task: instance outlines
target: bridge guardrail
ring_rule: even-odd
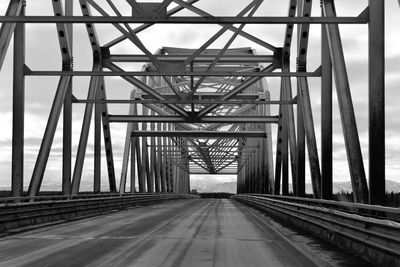
[[[46,197],[44,201],[37,202],[11,203],[0,207],[0,232],[7,232],[13,229],[32,226],[38,224],[49,223],[57,221],[64,221],[81,217],[98,214],[115,210],[120,210],[137,205],[149,204],[163,201],[180,199],[195,198],[196,196],[184,194],[139,194],[119,195],[112,194],[104,196],[100,195],[94,197],[64,200],[57,200],[57,198]]]
[[[396,221],[400,222],[400,208],[382,206],[357,203],[337,201],[332,200],[316,199],[306,198],[287,196],[271,195],[261,194],[248,194],[253,196],[266,197],[273,199],[305,204],[330,208],[334,208],[337,210],[341,210],[346,212],[351,213],[372,217],[379,219],[387,219]]]
[[[232,198],[263,211],[273,215],[283,220],[307,231],[318,237],[326,240],[333,244],[357,254],[367,260],[376,264],[384,266],[400,266],[400,223],[388,220],[372,218],[325,207],[301,203],[296,203],[285,200],[263,195],[235,195]],[[361,205],[365,209],[370,205]],[[374,211],[380,207],[372,207]]]
[[[141,196],[154,195],[158,193],[103,193],[98,194],[89,194],[67,195],[61,195],[61,194],[37,196],[15,197],[4,197],[0,198],[0,207],[7,205],[18,205],[29,202],[32,203],[32,202],[51,201],[67,200],[86,199],[105,198],[109,198],[127,196]]]

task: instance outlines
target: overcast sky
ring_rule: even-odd
[[[397,0],[386,0],[386,7],[386,179],[400,181],[400,106],[398,102],[400,98],[400,22],[400,8]],[[340,25],[355,109],[366,171],[368,176],[368,102],[368,67],[367,63],[368,47],[367,25]],[[26,77],[25,172],[25,186],[28,185],[43,134],[48,115],[58,82],[58,77],[30,77]],[[149,50],[153,52],[164,46],[172,46],[188,48],[197,48],[220,29],[219,25],[156,25],[138,35]],[[11,175],[12,97],[12,42],[0,75],[0,115],[2,122],[2,131],[0,131],[0,187],[10,186]],[[31,24],[27,25],[26,36],[27,42],[26,63],[32,70],[60,70],[61,60],[55,24]],[[349,176],[346,155],[335,93],[334,95],[334,181],[349,181]],[[91,70],[91,50],[84,25],[76,24],[74,31],[74,70]],[[251,1],[226,0],[201,0],[195,5],[214,15],[235,16]],[[61,118],[56,134],[43,184],[59,182],[61,177],[62,129]],[[247,25],[244,29],[250,33],[278,47],[283,45],[285,25]],[[119,179],[124,141],[125,125],[113,124],[111,130],[117,179]],[[320,65],[320,26],[312,24],[310,36],[308,69],[312,71]],[[107,97],[111,99],[128,98],[132,86],[118,77],[106,78]],[[313,112],[319,148],[320,150],[320,79],[311,78],[309,82],[313,108]],[[368,0],[336,0],[338,16],[357,16],[366,8]],[[288,1],[265,0],[255,15],[262,16],[283,16],[287,14]],[[52,15],[51,1],[28,1],[27,6],[27,15]],[[75,157],[83,114],[83,105],[75,104],[73,114],[73,152]],[[93,133],[90,134],[83,176],[83,180],[90,183],[93,175]],[[112,26],[103,25],[97,29],[101,45],[120,35]],[[79,98],[86,97],[89,81],[88,77],[76,77],[74,81],[74,95]],[[239,37],[230,47],[250,47],[255,49],[258,54],[266,54],[270,52],[243,38]],[[113,48],[112,53],[141,53],[132,43],[125,41]],[[267,78],[272,99],[279,99],[279,80],[275,78]],[[127,106],[109,105],[110,113],[127,114]],[[226,33],[210,47],[221,48],[232,33]],[[320,16],[319,1],[314,1],[312,16]],[[8,1],[3,0],[0,5],[0,13],[4,15]],[[113,1],[121,5],[121,10],[130,10],[124,1]],[[75,15],[81,15],[78,2],[74,0],[75,4]],[[232,180],[236,177],[222,176],[220,180]],[[292,56],[292,70],[295,70],[295,56]],[[106,8],[105,0],[95,1]],[[136,65],[130,65],[130,70],[141,69]],[[101,175],[105,178],[107,168],[103,168]],[[188,10],[180,15],[192,15]],[[295,55],[296,48],[294,46],[291,53]],[[153,0],[140,2],[158,2]],[[277,109],[273,109],[273,114],[277,113]],[[276,131],[274,127],[274,144]]]

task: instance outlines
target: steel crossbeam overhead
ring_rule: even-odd
[[[168,132],[158,131],[160,132],[152,131],[135,131],[130,134],[135,137],[140,137],[142,136],[147,137],[156,136],[179,137],[187,137],[210,138],[241,138],[239,137],[246,138],[267,138],[265,132],[257,131],[242,131],[234,132],[228,131],[230,132],[222,131],[178,131]]]
[[[38,195],[47,176],[52,152],[57,146],[53,143],[58,142],[56,132],[62,120],[62,170],[60,176],[63,195],[79,195],[83,180],[93,179],[93,193],[102,191],[102,168],[107,169],[109,192],[190,193],[190,174],[237,175],[237,193],[290,194],[304,198],[306,179],[311,180],[314,198],[332,199],[332,184],[335,177],[333,166],[333,112],[332,89],[336,89],[344,143],[355,202],[385,204],[385,127],[384,0],[370,0],[358,16],[337,16],[334,0],[321,0],[321,12],[312,12],[313,2],[308,0],[287,0],[288,11],[286,16],[266,14],[267,1],[257,0],[236,4],[243,7],[235,14],[230,14],[228,4],[225,16],[217,16],[207,7],[201,8],[200,0],[166,0],[156,3],[145,3],[132,0],[119,1],[69,0],[51,1],[54,16],[37,12],[35,16],[26,15],[28,7],[23,0],[9,0],[0,19],[0,71],[9,68],[13,70],[13,118],[11,178],[12,195],[16,199],[24,194],[24,176],[31,175],[28,194],[33,197]],[[369,178],[365,173],[360,139],[357,128],[355,106],[353,102],[339,24],[353,24],[368,27],[369,62]],[[50,78],[58,80],[48,118],[32,173],[24,174],[25,108],[25,84],[32,80],[25,77],[40,77],[44,88]],[[33,53],[25,41],[25,32],[33,27],[39,28],[47,24],[54,25],[58,42],[58,54],[48,56],[60,59],[60,68],[52,69],[45,65],[25,63],[25,53]],[[177,37],[185,25],[208,27],[207,34],[198,35],[198,48],[170,47],[153,32],[152,39],[158,42],[154,51],[154,43],[150,45],[145,33],[158,27],[173,28]],[[321,56],[310,63],[309,36],[313,34],[312,24],[321,25],[320,40]],[[259,32],[250,30],[248,25],[255,25],[267,33],[270,25],[282,25],[282,42],[278,45]],[[112,132],[121,126],[126,127],[124,147],[113,146]],[[75,115],[74,104],[83,107],[82,126],[77,133],[71,129]],[[7,66],[6,54],[12,38],[14,42],[13,67]],[[87,29],[87,38],[76,38],[74,27],[81,23]],[[315,91],[321,92],[321,105],[313,105]],[[315,112],[321,113],[321,132],[314,120]],[[80,53],[87,39],[92,53]],[[92,63],[91,68],[80,64],[85,61]],[[116,183],[116,172],[120,172],[119,186]],[[91,148],[91,128],[93,128],[93,152]],[[321,86],[313,88],[316,83],[311,81],[319,80]],[[92,169],[88,170],[87,162],[93,162]],[[132,89],[130,94],[123,90],[128,86]],[[320,67],[309,70],[307,64]],[[196,26],[190,32],[197,33]],[[75,141],[78,149],[73,151]],[[296,62],[292,62],[295,51]],[[306,161],[310,170],[306,172]]]
[[[134,104],[132,103],[149,105],[152,104],[173,104],[192,105],[190,104],[199,105],[208,105],[212,104],[227,105],[247,105],[245,104],[254,105],[262,105],[266,104],[271,105],[291,105],[296,104],[296,101],[266,100],[234,100],[226,101],[228,100],[223,101],[213,100],[184,100],[174,99],[176,100],[170,99],[166,100],[144,99],[134,99],[126,100],[122,99],[96,100],[92,100],[74,99],[72,102],[82,104],[90,103],[111,104]]]
[[[13,16],[0,16],[0,22],[5,23],[15,23],[19,22],[28,23],[143,23],[150,24],[154,23],[177,24],[243,24],[241,23],[248,24],[364,24],[368,23],[368,17],[364,16],[365,11],[357,17],[337,17],[333,18],[319,17],[282,17],[264,16],[250,17],[229,17],[225,16],[213,17],[191,17],[187,16],[181,17],[177,16],[161,18],[152,18],[129,16],[109,16],[105,17],[101,16],[92,16],[88,17],[80,16],[65,16],[61,17],[45,16],[26,16],[22,18],[18,18]]]
[[[224,55],[219,58],[218,62],[227,64],[248,63],[270,63],[274,61],[274,56],[270,55]],[[125,55],[121,54],[119,55],[110,55],[108,59],[109,61],[114,62],[150,62],[149,58],[144,55]],[[156,57],[159,61],[174,62],[182,62],[188,59],[188,55],[157,55]],[[215,58],[215,56],[205,55],[200,55],[193,60],[194,63],[211,63]]]
[[[186,119],[179,116],[150,116],[138,115],[134,116],[126,115],[109,115],[109,121],[112,122],[157,122],[180,123],[216,123],[220,124],[225,123],[278,123],[279,119],[278,116],[231,116],[209,116],[203,117],[199,119],[195,118],[190,118]]]
[[[104,77],[111,76],[160,76],[164,77],[175,76],[185,76],[196,77],[200,76],[223,77],[259,77],[257,78],[266,77],[320,77],[320,73],[319,69],[313,72],[284,72],[244,71],[213,71],[159,71],[161,72],[154,71],[150,72],[134,71],[95,71],[97,70],[89,71],[45,71],[25,69],[25,75],[28,76],[100,76]]]

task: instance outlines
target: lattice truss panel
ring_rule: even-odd
[[[358,17],[337,17],[333,0],[321,0],[322,17],[311,17],[312,0],[289,0],[287,14],[283,16],[265,16],[259,8],[267,9],[266,0],[243,1],[241,10],[227,16],[215,15],[202,6],[199,0],[167,0],[155,2],[102,0],[52,1],[54,16],[25,16],[25,2],[20,0],[11,0],[5,16],[1,16],[0,51],[1,67],[12,33],[15,39],[14,78],[22,82],[14,84],[14,95],[24,94],[24,76],[61,76],[29,187],[29,194],[33,196],[39,193],[61,111],[64,108],[63,194],[78,194],[82,175],[91,122],[94,114],[95,136],[95,158],[94,175],[95,193],[100,191],[100,176],[101,132],[103,136],[111,192],[125,192],[128,177],[133,193],[137,184],[139,192],[189,192],[189,173],[238,174],[238,192],[277,193],[289,194],[289,161],[294,194],[300,196],[305,194],[305,147],[307,147],[314,197],[330,197],[332,182],[332,127],[332,69],[335,74],[339,105],[355,200],[361,202],[367,202],[368,191],[340,36],[338,24],[370,24],[370,37],[374,34],[376,39],[382,38],[382,2],[375,0]],[[61,71],[31,69],[24,63],[24,24],[17,21],[27,23],[52,23],[56,24],[63,67]],[[210,35],[195,48],[185,48],[184,41],[181,47],[163,47],[163,40],[158,41],[158,50],[153,52],[140,36],[158,25],[175,27],[179,37],[179,26],[213,25]],[[14,100],[14,128],[21,131],[13,134],[13,195],[18,196],[22,192],[23,132],[23,106],[20,101]],[[307,77],[322,77],[322,101],[325,101],[321,112],[326,122],[323,126],[322,177],[317,148]],[[84,23],[92,52],[93,62],[91,71],[78,71],[73,69],[72,28],[74,23]],[[310,24],[322,24],[322,66],[309,73],[306,68]],[[116,177],[110,127],[111,123],[126,123],[127,127],[119,189],[116,183]],[[71,103],[86,104],[75,165],[71,169]],[[246,31],[246,25],[284,24],[282,45],[271,45],[265,38]],[[133,87],[132,93],[123,100],[107,99],[105,78],[111,76],[124,80]],[[371,101],[375,108],[371,119],[378,130],[371,134],[382,142],[382,125],[376,122],[383,117],[382,100],[379,95],[380,83],[371,86]],[[72,90],[72,79],[77,76],[91,76],[86,100],[75,97]],[[271,101],[265,77],[280,77],[280,99]],[[290,57],[293,34],[297,28],[297,71],[290,71]],[[108,104],[129,104],[128,113],[110,114]],[[272,154],[271,124],[277,124],[276,155]],[[370,38],[370,45],[377,51],[372,57],[380,59],[383,47]],[[292,77],[297,78],[297,96],[292,95]],[[375,60],[371,71],[379,72],[383,66]],[[229,12],[229,1],[221,1],[220,5],[226,7],[223,13]],[[280,106],[277,114],[271,114],[271,104]],[[246,46],[237,47],[234,42],[240,39],[245,40]],[[125,53],[121,46],[133,47],[134,53]],[[382,161],[378,160],[375,166],[378,170],[375,176],[382,170]],[[97,29],[106,27],[110,34],[100,34]],[[84,16],[73,13],[73,4]],[[379,152],[379,144],[369,148]],[[374,177],[378,188],[382,181]],[[374,81],[384,81],[380,75]]]

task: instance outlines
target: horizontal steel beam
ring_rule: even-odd
[[[193,96],[193,100],[212,100],[223,96],[225,93],[201,92],[203,93],[195,93]],[[238,94],[233,97],[230,99],[247,100],[256,100],[261,98],[264,94]],[[166,99],[171,99],[176,100],[176,97],[177,98],[175,94],[165,93],[161,95]],[[154,99],[154,97],[148,94],[141,94],[140,97],[144,99]]]
[[[179,63],[175,63],[173,67],[170,68],[166,67],[164,71],[170,71],[172,72],[179,71],[184,73],[189,72],[195,72],[193,73],[202,72],[213,72],[217,73],[238,72],[243,72],[247,73],[260,72],[259,64],[255,63],[250,63],[246,65],[242,63],[243,65],[223,63],[216,63],[212,69],[213,70],[209,70],[209,64],[205,63],[201,64],[193,64],[193,68],[189,65],[178,69],[175,65]],[[151,65],[146,67],[146,72],[157,72],[159,71],[158,67]]]
[[[126,115],[109,115],[109,122],[112,123],[120,122],[118,123],[136,122],[153,123],[157,122],[174,123],[279,123],[279,116],[213,116],[197,118],[185,118],[178,116],[164,116]]]
[[[221,57],[218,61],[220,63],[259,63],[266,62],[271,63],[274,59],[274,55],[226,55]],[[152,62],[147,55],[130,55],[116,54],[111,56],[106,60],[110,60],[112,62]],[[160,61],[175,62],[183,62],[188,59],[191,55],[154,55],[154,59],[155,58]],[[199,55],[192,61],[195,63],[210,63],[215,60],[216,56],[204,55]]]
[[[267,16],[245,17],[233,17],[229,16],[211,17],[200,17],[178,16],[161,18],[151,17],[121,16],[49,16],[26,16],[22,17],[6,16],[0,16],[0,23],[14,23],[18,22],[31,23],[155,23],[178,24],[259,24],[364,24],[368,23],[368,17],[364,16],[354,17],[289,17]]]
[[[223,77],[319,77],[321,76],[319,71],[313,72],[252,72],[245,71],[247,72],[234,72],[212,71],[195,72],[177,71],[159,72],[151,71],[153,72],[133,71],[39,71],[25,70],[25,75],[28,76],[191,76],[200,76]]]
[[[223,100],[225,101],[217,100],[183,100],[177,99],[173,100],[173,99],[166,100],[144,99],[131,99],[99,100],[93,100],[79,99],[75,99],[72,103],[83,104],[89,103],[110,104],[169,104],[175,104],[192,105],[190,104],[199,105],[208,105],[212,104],[229,105],[245,105],[243,104],[258,105],[264,104],[273,105],[291,105],[296,104],[296,101],[267,100]]]
[[[263,131],[236,131],[238,132],[232,131],[173,131],[169,132],[165,131],[135,131],[130,135],[133,137],[156,137],[160,136],[165,137],[187,137],[210,138],[263,138],[267,138],[267,134]]]

